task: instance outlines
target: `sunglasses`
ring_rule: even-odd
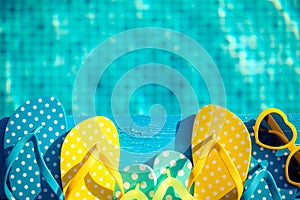
[[[285,114],[281,110],[274,108],[270,108],[265,110],[259,115],[253,128],[254,129],[255,139],[256,143],[262,147],[274,150],[289,149],[290,153],[287,158],[285,168],[285,173],[287,181],[291,184],[300,187],[300,146],[296,146],[295,142],[297,138],[297,133],[296,129],[293,124],[289,122]]]

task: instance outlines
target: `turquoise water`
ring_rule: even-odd
[[[170,0],[158,1],[142,0],[128,1],[124,0],[74,1],[44,0],[40,1],[26,0],[1,0],[0,8],[0,117],[10,116],[16,108],[26,100],[41,95],[54,96],[62,102],[68,115],[72,115],[73,86],[83,61],[88,58],[88,54],[102,42],[110,38],[113,44],[114,35],[131,29],[149,27],[157,27],[179,32],[199,43],[207,52],[216,65],[222,79],[226,93],[218,97],[226,99],[226,107],[236,113],[257,113],[268,107],[277,107],[291,113],[300,113],[300,40],[299,36],[300,4],[298,0],[273,1],[259,0],[244,0],[240,1],[224,0]],[[101,115],[113,114],[113,107],[117,107],[119,113],[126,112],[121,108],[128,108],[130,113],[148,115],[153,105],[160,105],[153,109],[153,113],[179,114],[186,108],[188,114],[196,113],[198,107],[212,102],[206,79],[216,79],[215,73],[208,77],[203,77],[195,71],[195,66],[176,54],[160,49],[142,48],[120,56],[111,63],[99,79],[94,93],[96,114]],[[167,42],[174,44],[175,52],[184,45],[182,41],[166,31]],[[137,73],[138,66],[151,63],[160,63],[159,70],[149,70],[145,68]],[[136,38],[141,41],[161,41],[154,36],[149,38],[139,38],[129,37],[126,44],[131,43],[134,47]],[[99,59],[105,59],[114,53],[114,49],[105,49],[105,54],[99,55]],[[149,78],[157,76],[167,82],[166,86],[155,79],[151,82]],[[186,50],[191,54],[196,53],[186,43]],[[137,85],[139,79],[147,80],[147,84]],[[114,96],[114,92],[118,85],[119,93]],[[129,78],[121,83],[122,77]],[[172,69],[170,74],[164,69]],[[188,86],[184,85],[184,81],[189,82]],[[130,71],[133,75],[128,77]]]

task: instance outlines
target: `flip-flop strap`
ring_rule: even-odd
[[[263,179],[267,182],[270,191],[274,200],[282,200],[280,193],[279,193],[277,185],[273,177],[269,171],[265,169],[260,169],[257,174],[255,173],[253,174],[256,174],[251,180],[248,185],[248,187],[244,192],[242,197],[241,200],[246,200],[250,199],[252,194],[257,190],[261,179]]]
[[[244,187],[243,186],[243,182],[241,177],[238,171],[231,158],[228,154],[226,150],[222,145],[220,142],[216,142],[215,147],[224,163],[227,169],[227,170],[232,178],[232,179],[234,182],[236,187],[237,195],[238,199],[240,199],[242,195]]]
[[[40,152],[40,148],[38,144],[38,139],[36,135],[36,133],[42,128],[39,128],[33,132],[29,133],[21,138],[21,139],[13,148],[6,159],[5,158],[4,169],[4,190],[6,195],[8,199],[15,199],[8,186],[7,183],[8,176],[12,166],[19,154],[27,142],[33,139],[32,141],[34,145],[36,151],[34,151],[36,158],[37,163],[41,172],[41,173],[50,187],[53,191],[58,197],[58,199],[63,200],[64,198],[63,193],[59,185],[54,178],[48,168]]]
[[[220,142],[217,141],[215,144],[214,148],[216,149],[218,153],[226,167],[236,186],[237,193],[238,197],[238,199],[242,196],[243,190],[243,183],[240,175],[236,167],[228,154],[225,149]],[[206,163],[206,158],[207,160],[208,154],[206,157],[202,158],[199,159],[194,166],[191,172],[188,182],[188,186],[187,188],[189,192],[192,185],[198,177],[203,168]]]
[[[177,193],[181,199],[187,200],[191,200],[195,199],[181,183],[180,181],[175,178],[171,177],[168,177],[160,184],[153,197],[153,200],[162,200],[166,192],[169,187],[173,187],[174,189]]]
[[[65,199],[67,200],[72,193],[76,191],[76,187],[79,182],[87,175],[92,167],[96,164],[97,164],[97,160],[93,156],[91,151],[90,150],[87,154],[88,158],[83,161],[83,164],[79,169],[68,185],[67,188],[65,195]],[[120,197],[124,196],[123,180],[120,173],[119,173],[117,169],[112,168],[113,164],[110,161],[103,153],[99,152],[99,159],[102,163],[107,169],[116,181],[120,188],[121,192]],[[94,146],[95,150],[96,146]]]
[[[203,168],[206,162],[207,158],[207,156],[203,158],[201,158],[199,159],[194,166],[191,172],[189,177],[188,182],[187,190],[190,191],[192,185],[196,180]]]
[[[131,200],[135,199],[140,200],[148,200],[147,196],[141,191],[140,190],[134,189],[135,190],[131,190],[124,195],[121,199],[122,200]]]
[[[147,196],[141,191],[139,189],[139,183],[134,190],[131,190],[124,195],[121,199],[122,200],[130,200],[134,199],[143,200],[148,200]]]

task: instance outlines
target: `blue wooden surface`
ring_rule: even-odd
[[[190,145],[193,123],[195,115],[185,116],[174,115],[172,116],[168,116],[163,127],[159,127],[152,123],[149,117],[145,116],[132,116],[133,121],[130,121],[126,116],[122,122],[122,116],[117,119],[121,120],[122,127],[118,126],[119,123],[116,122],[115,117],[107,116],[114,121],[118,128],[121,148],[121,155],[120,168],[137,163],[151,163],[153,158],[160,152],[164,150],[175,150],[185,154],[189,158],[191,158]],[[1,149],[0,154],[3,161],[3,135],[8,118],[3,118],[0,123],[1,145]],[[300,114],[287,114],[288,118],[295,126],[297,130],[300,129]],[[255,119],[257,115],[252,114],[250,115],[238,115],[244,122]],[[70,130],[73,127],[75,123],[72,117],[68,117],[68,126]],[[144,125],[143,132],[133,128],[133,124]],[[151,131],[157,132],[157,134],[151,135]],[[299,143],[300,138],[298,138],[297,143]]]

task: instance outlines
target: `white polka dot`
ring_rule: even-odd
[[[184,174],[184,169],[183,171],[182,169],[178,171],[178,175],[179,177],[183,177],[185,173]]]
[[[140,165],[139,168],[141,171],[145,171],[146,170],[146,166],[144,165]]]
[[[192,163],[189,162],[187,165],[187,168],[191,170],[193,166],[192,167]]]
[[[173,167],[177,166],[176,165],[176,160],[171,160],[170,162],[170,166]]]
[[[166,168],[161,168],[160,170],[160,174],[165,174],[166,172]]]
[[[144,181],[142,181],[141,184],[141,188],[144,189],[147,187],[147,183]]]
[[[152,179],[153,181],[154,177],[152,173],[150,173],[149,172],[148,177],[151,181]]]
[[[137,180],[138,178],[138,174],[137,173],[133,173],[131,176],[132,180]]]
[[[129,189],[130,187],[130,183],[128,182],[124,182],[124,187],[125,189]]]

